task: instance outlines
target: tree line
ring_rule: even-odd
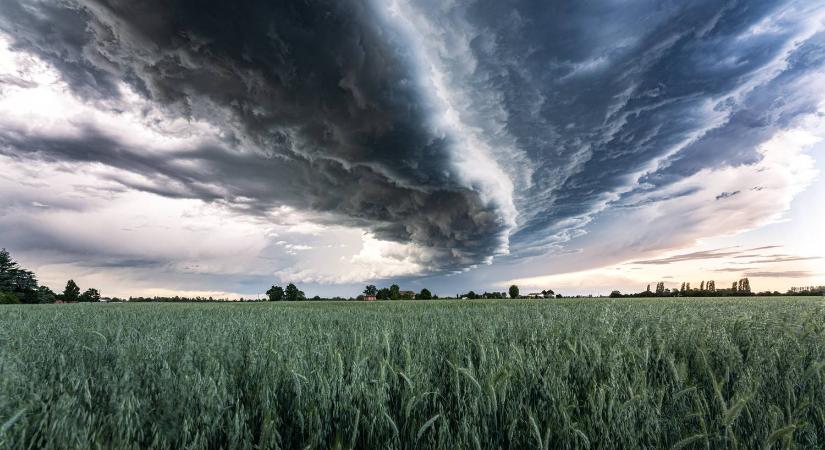
[[[375,285],[367,285],[361,295],[359,295],[356,299],[360,300],[370,296],[374,296],[376,300],[425,300],[438,299],[437,295],[432,294],[430,290],[426,288],[421,289],[421,291],[417,293],[413,291],[402,291],[399,285],[393,283],[391,286],[378,289]]]
[[[751,287],[749,279],[746,277],[732,283],[730,288],[717,288],[714,280],[701,281],[697,289],[692,287],[690,282],[682,282],[679,288],[670,289],[665,287],[664,282],[659,281],[653,291],[649,284],[644,292],[624,294],[617,290],[611,292],[610,297],[616,298],[633,297],[713,297],[736,296],[786,296],[825,295],[825,286],[792,287],[784,293],[777,291],[768,291],[754,292]]]
[[[825,295],[825,286],[805,286],[801,287],[791,287],[788,292],[788,295],[805,296],[820,296]]]
[[[624,294],[617,290],[611,292],[610,297],[614,298],[629,297],[708,297],[731,296],[745,296],[754,295],[751,290],[750,283],[748,278],[743,278],[733,282],[730,289],[717,288],[714,280],[705,281],[701,281],[697,289],[692,287],[690,282],[682,282],[681,287],[672,289],[666,288],[664,282],[660,281],[656,285],[654,292],[648,283],[646,290],[638,293]]]
[[[13,259],[5,248],[0,251],[0,304],[30,304],[64,302],[98,302],[101,298],[100,292],[94,288],[89,288],[81,293],[81,290],[74,280],[69,279],[62,293],[56,293],[44,285],[39,285],[35,276],[32,272],[23,268]]]

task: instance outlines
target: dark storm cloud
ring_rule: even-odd
[[[621,199],[622,193],[653,192],[702,170],[758,162],[757,146],[803,113],[812,111],[816,101],[801,88],[807,74],[821,70],[825,56],[825,35],[804,35],[815,2],[786,0],[737,2],[663,0],[632,2],[512,1],[484,0],[446,4],[436,0],[413,0],[403,14],[416,14],[412,32],[399,31],[379,14],[383,2],[197,1],[63,0],[7,2],[0,11],[0,29],[10,35],[16,48],[36,54],[53,64],[76,93],[89,101],[118,98],[121,79],[146,98],[178,115],[209,122],[222,129],[221,141],[173,151],[134,147],[106,130],[92,128],[69,138],[34,136],[19,130],[0,130],[0,153],[18,158],[101,163],[144,177],[108,175],[123,185],[167,196],[225,202],[248,213],[261,214],[281,204],[332,215],[340,222],[371,228],[380,238],[414,242],[431,250],[433,269],[457,269],[476,264],[497,253],[506,240],[505,205],[493,203],[485,190],[459,177],[454,158],[470,154],[458,133],[436,128],[443,106],[434,100],[427,70],[436,66],[458,97],[452,105],[466,128],[478,129],[515,185],[512,195],[520,218],[509,245],[516,256],[539,252],[579,235],[595,213]],[[729,256],[740,252],[703,252],[637,263],[652,264]],[[440,53],[423,59],[418,44],[430,40]],[[651,202],[692,195],[686,190]],[[719,194],[719,201],[737,194],[733,191]]]
[[[585,217],[602,208],[616,191],[637,189],[651,192],[705,168],[752,163],[760,159],[756,146],[801,113],[810,112],[817,102],[813,95],[803,99],[792,88],[801,76],[822,65],[822,38],[813,39],[794,52],[785,71],[772,82],[769,67],[785,58],[783,53],[804,27],[799,21],[769,22],[778,11],[814,10],[810,3],[789,1],[723,2],[714,1],[598,2],[500,2],[479,0],[468,10],[478,28],[496,33],[494,38],[481,34],[473,41],[481,68],[490,81],[489,87],[500,91],[509,114],[506,126],[534,165],[532,181],[520,198],[519,210],[523,222],[511,243],[515,251],[529,250],[550,235],[559,233],[558,224],[577,217]],[[651,162],[669,156],[660,170],[651,172],[635,187],[631,175],[649,171]],[[763,34],[749,32],[764,19],[771,31]]]
[[[430,106],[420,99],[408,71],[412,62],[400,44],[386,41],[391,33],[372,22],[361,2],[191,2],[69,1],[52,4],[13,4],[3,10],[2,28],[14,38],[15,47],[36,53],[56,66],[70,86],[85,96],[116,97],[115,81],[123,79],[144,95],[178,113],[209,121],[225,128],[227,138],[221,147],[198,149],[190,154],[157,154],[148,149],[126,149],[116,136],[105,136],[105,130],[88,130],[83,137],[68,139],[47,139],[6,132],[3,137],[5,152],[61,160],[99,162],[147,176],[152,182],[120,181],[132,187],[167,196],[233,201],[234,196],[254,199],[249,208],[259,211],[280,204],[340,215],[346,220],[371,227],[379,238],[414,242],[432,250],[434,269],[474,265],[496,252],[501,243],[503,226],[494,206],[482,200],[477,192],[458,183],[447,162],[450,137],[433,133],[425,127]],[[177,163],[184,159],[198,163],[188,169]]]
[[[119,177],[117,173],[105,176],[129,187],[173,198],[197,198],[209,201],[220,201],[245,213],[264,215],[284,201],[298,201],[322,213],[333,213],[335,222],[371,227],[379,238],[395,240],[408,234],[417,242],[433,249],[434,264],[450,263],[469,266],[490,252],[489,241],[473,236],[480,230],[488,230],[496,226],[496,215],[485,210],[473,192],[465,189],[431,191],[387,183],[382,175],[365,166],[346,168],[339,162],[327,159],[311,160],[292,158],[287,160],[263,159],[254,154],[227,151],[217,147],[204,147],[159,153],[129,147],[90,129],[85,135],[75,138],[44,138],[16,133],[0,134],[6,145],[0,148],[0,154],[18,157],[22,155],[47,161],[99,162],[129,173],[140,173],[148,176],[147,181]],[[272,189],[272,178],[279,180],[279,189]],[[254,198],[251,205],[246,198]]]

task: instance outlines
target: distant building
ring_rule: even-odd
[[[375,301],[376,299],[376,295],[364,295],[363,297],[363,301]]]
[[[545,298],[543,293],[539,293],[530,293],[526,295],[527,298],[532,299]]]
[[[415,297],[415,291],[404,290],[403,291],[399,291],[399,297],[402,299],[414,299]]]

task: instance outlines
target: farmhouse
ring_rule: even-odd
[[[364,295],[363,297],[363,301],[375,301],[376,299],[376,295]]]
[[[554,291],[550,290],[545,291],[527,294],[526,297],[530,299],[552,298],[554,297]]]

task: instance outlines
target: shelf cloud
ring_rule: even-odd
[[[816,2],[790,0],[738,2],[694,1],[587,2],[390,0],[384,1],[243,2],[172,0],[20,0],[0,9],[0,32],[9,69],[0,75],[0,155],[18,166],[22,180],[23,167],[86,168],[96,181],[61,198],[43,198],[20,184],[0,199],[34,221],[38,210],[81,211],[130,192],[211,204],[266,227],[286,208],[317,226],[361,230],[363,248],[348,254],[328,253],[333,259],[387,267],[347,273],[315,273],[304,258],[321,258],[323,245],[300,238],[290,242],[271,236],[251,246],[257,257],[280,254],[260,276],[271,274],[322,283],[356,282],[373,277],[450,274],[557,251],[586,232],[601,213],[623,210],[623,220],[633,221],[637,210],[692,199],[702,190],[697,177],[725,170],[703,208],[714,214],[747,201],[780,212],[813,177],[813,159],[789,161],[799,183],[778,183],[785,160],[765,165],[764,144],[821,108],[823,98],[816,90],[825,62],[825,8]],[[124,250],[96,248],[100,268],[171,266],[175,261]],[[670,233],[655,239],[661,249],[675,248],[696,237],[702,206],[691,221],[667,221]],[[744,251],[723,249],[635,261],[647,265],[733,256]],[[728,234],[765,221],[766,214],[733,219]],[[38,240],[17,228],[19,250]],[[748,169],[770,167],[764,181]]]

